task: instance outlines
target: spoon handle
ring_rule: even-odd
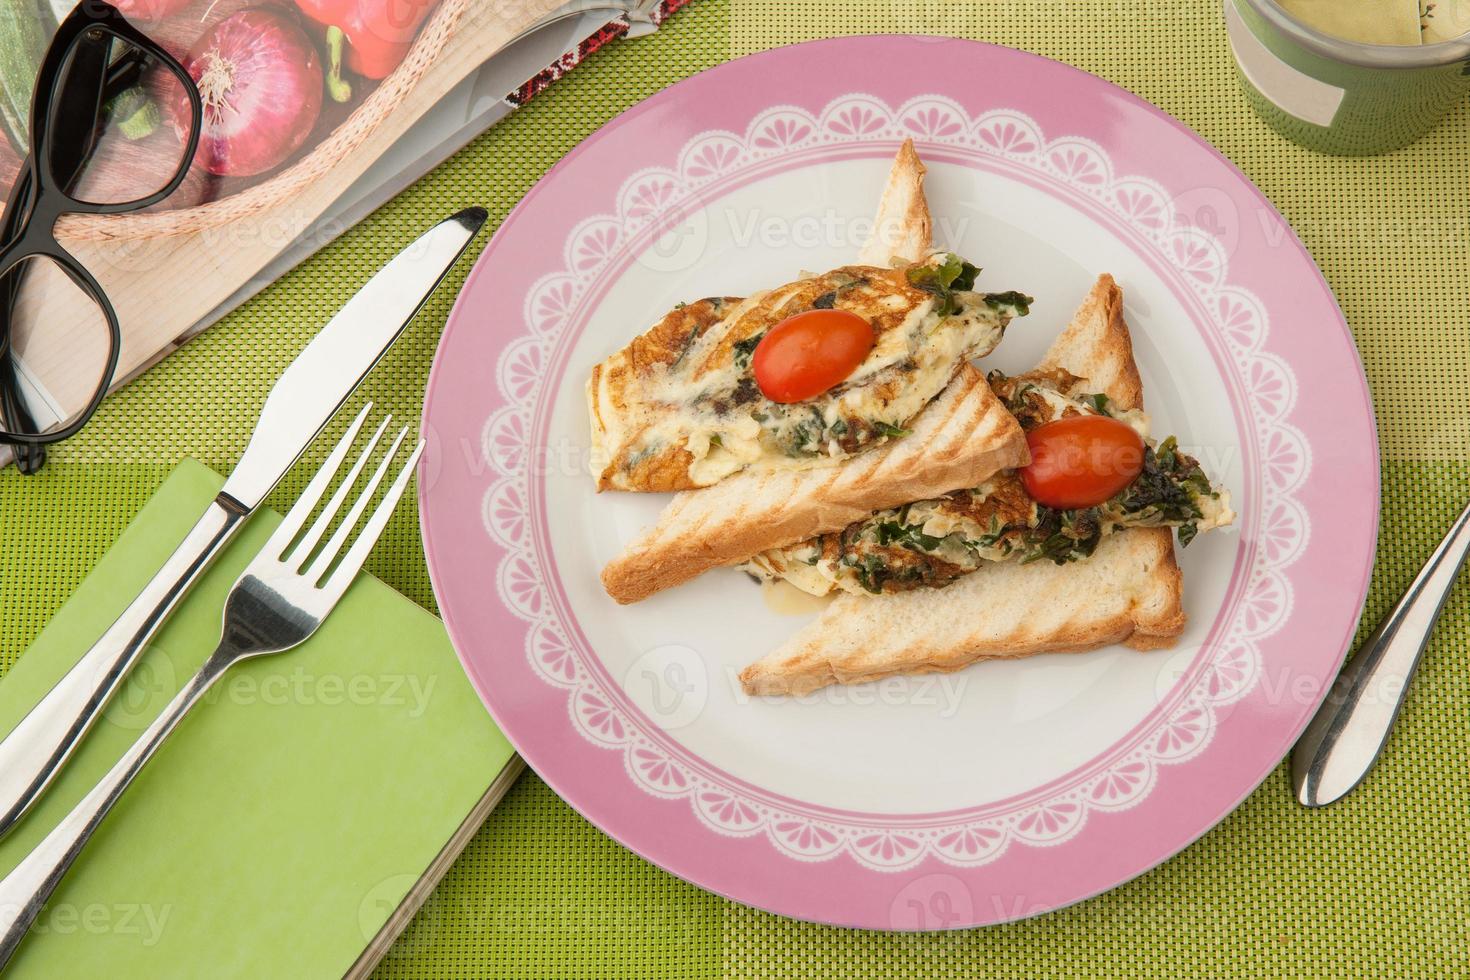
[[[1470,550],[1470,506],[1466,506],[1406,592],[1347,665],[1291,754],[1292,777],[1298,801],[1313,808],[1336,801],[1353,789],[1371,769],[1383,747],[1408,690],[1409,683],[1459,571]]]

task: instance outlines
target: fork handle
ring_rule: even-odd
[[[150,639],[181,598],[250,512],[224,493],[219,495],[145,588],[89,650],[0,742],[0,835],[7,833],[45,790],[93,724]]]
[[[1365,777],[1385,745],[1416,668],[1459,571],[1470,552],[1470,506],[1465,508],[1405,593],[1348,664],[1291,753],[1292,778],[1299,802],[1310,807],[1324,806],[1346,795]]]
[[[222,644],[105,776],[73,809],[0,883],[0,970],[5,967],[45,904],[108,812],[178,723],[230,664],[229,653]]]

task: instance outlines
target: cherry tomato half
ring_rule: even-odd
[[[874,332],[868,321],[854,313],[836,309],[818,309],[788,317],[770,329],[755,348],[752,359],[753,375],[762,393],[774,402],[788,404],[814,398],[843,381],[864,360],[875,344]]]
[[[1080,509],[1103,503],[1130,485],[1143,469],[1144,443],[1136,431],[1123,422],[1102,415],[1075,415],[1045,423],[1026,434],[1033,462],[1019,471],[1027,493],[1040,504],[1059,509]]]

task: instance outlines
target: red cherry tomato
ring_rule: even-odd
[[[1059,509],[1080,509],[1103,503],[1130,485],[1143,469],[1144,443],[1136,431],[1122,421],[1099,415],[1076,415],[1054,420],[1032,430],[1026,435],[1033,462],[1019,470],[1027,493],[1040,504]]]
[[[851,312],[835,309],[819,309],[791,316],[770,329],[755,348],[751,366],[757,385],[766,397],[777,403],[795,403],[816,397],[843,381],[864,360],[875,344],[874,331],[867,320]]]

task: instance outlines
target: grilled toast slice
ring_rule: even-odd
[[[882,196],[872,230],[859,256],[859,264],[885,267],[895,262],[916,262],[927,256],[932,249],[932,222],[923,187],[926,171],[918,156],[911,140],[905,140],[897,155]]]
[[[1023,657],[1042,652],[1084,650],[1120,641],[1141,650],[1171,645],[1183,630],[1182,585],[1170,528],[1126,529],[1106,537],[1091,558],[1064,566],[1040,561],[1029,564],[995,563],[962,577],[947,587],[872,596],[844,593],[786,643],[740,673],[744,689],[757,695],[800,695],[833,683],[858,683],[898,674],[955,671],[979,660]],[[1102,276],[1038,367],[1043,371],[1061,369],[1088,382],[1087,390],[1104,392],[1120,409],[1142,409],[1142,387],[1122,309],[1121,292],[1110,276]]]

